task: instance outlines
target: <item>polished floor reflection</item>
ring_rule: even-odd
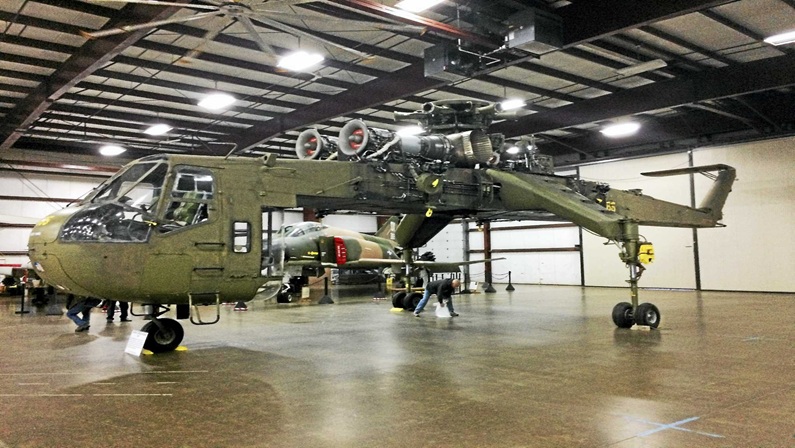
[[[625,290],[598,288],[519,286],[509,294],[502,285],[496,293],[455,297],[460,317],[440,319],[427,312],[419,320],[406,312],[392,312],[389,301],[373,301],[367,296],[338,300],[332,305],[282,305],[252,302],[247,313],[224,308],[220,324],[201,327],[186,324],[185,351],[137,358],[123,352],[131,330],[142,327],[141,317],[129,323],[106,323],[103,315],[95,312],[89,332],[77,334],[66,316],[50,316],[42,309],[23,315],[16,314],[18,299],[0,298],[0,447],[616,447],[795,447],[795,299],[794,295],[667,291],[642,291],[642,298],[659,306],[663,319],[658,331],[618,330],[609,318],[614,303],[625,300]]]

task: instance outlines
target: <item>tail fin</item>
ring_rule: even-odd
[[[723,164],[709,165],[660,171],[641,173],[642,175],[654,177],[670,176],[674,175],[698,173],[704,174],[714,179],[714,183],[705,196],[698,208],[698,210],[708,213],[715,221],[722,219],[722,210],[736,178],[736,171],[733,167]],[[717,171],[718,175],[707,175],[706,172]]]
[[[391,216],[376,232],[374,236],[395,241],[396,229],[400,219],[398,216]]]

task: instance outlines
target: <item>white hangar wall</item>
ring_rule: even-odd
[[[695,164],[724,163],[736,167],[738,177],[724,209],[724,222],[728,227],[721,229],[707,229],[698,231],[701,258],[702,289],[749,291],[795,292],[795,258],[791,256],[795,251],[795,177],[792,172],[795,167],[795,138],[786,138],[745,144],[740,147],[730,146],[695,152],[694,157]],[[698,198],[702,197],[708,185],[707,179],[697,179],[696,189]]]

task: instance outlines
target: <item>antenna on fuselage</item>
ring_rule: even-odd
[[[234,145],[233,146],[231,150],[229,152],[224,158],[224,160],[228,159],[236,150],[238,148],[238,144],[233,142],[228,142]]]

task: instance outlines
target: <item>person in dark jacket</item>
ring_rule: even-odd
[[[436,294],[440,304],[444,304],[446,302],[451,317],[459,316],[454,311],[452,300],[452,295],[456,289],[460,286],[460,281],[457,279],[449,279],[438,280],[428,283],[425,289],[423,297],[415,309],[414,313],[414,317],[420,317],[420,314],[427,303],[431,295]]]

